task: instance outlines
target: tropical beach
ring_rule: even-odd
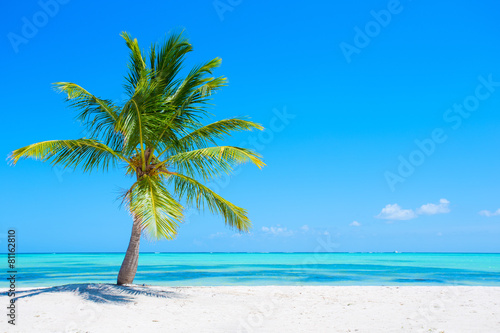
[[[136,332],[146,330],[152,332],[174,331],[233,332],[497,332],[500,325],[500,254],[378,253],[144,253],[137,278],[145,284],[120,286],[113,283],[122,254],[48,254],[22,255],[18,258],[23,264],[23,274],[17,275],[23,286],[33,286],[16,290],[18,316],[16,329],[2,328],[14,332]],[[3,300],[8,291],[0,289]],[[72,274],[76,270],[81,272],[79,277]]]
[[[29,296],[19,300],[19,326],[13,329],[2,323],[1,331],[12,332],[179,332],[381,332],[499,332],[500,287],[343,287],[321,286],[203,287],[121,287],[114,285],[101,285],[83,284],[31,290],[37,296]]]
[[[498,6],[497,1],[444,3],[365,0],[358,2],[277,2],[226,0],[179,2],[85,2],[61,0],[28,0],[5,4],[2,59],[4,76],[0,151],[7,161],[0,164],[2,216],[0,242],[2,278],[0,282],[1,332],[430,332],[439,333],[500,333],[500,207],[499,192],[500,56]]]

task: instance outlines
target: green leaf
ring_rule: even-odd
[[[119,160],[128,161],[118,152],[114,151],[109,147],[95,140],[89,139],[79,139],[75,140],[56,140],[40,142],[16,150],[11,154],[10,159],[15,165],[20,158],[32,158],[44,161],[51,161],[51,165],[58,165],[64,168],[69,167],[76,167],[81,166],[84,172],[90,172],[95,169],[107,170],[109,166],[115,166]]]
[[[238,147],[228,146],[212,147],[204,148],[178,153],[166,159],[163,164],[171,166],[180,172],[194,178],[199,174],[206,180],[209,180],[224,173],[228,174],[232,171],[234,166],[247,162],[251,162],[261,169],[265,164],[261,159],[260,155],[250,150]]]
[[[251,228],[251,223],[247,215],[247,210],[237,206],[226,200],[216,193],[201,183],[191,178],[178,173],[169,172],[165,175],[169,176],[167,181],[174,184],[175,193],[186,200],[189,205],[192,205],[199,209],[203,209],[206,207],[213,213],[217,213],[224,217],[225,223],[232,227],[234,227],[241,231],[247,231]]]
[[[154,239],[162,239],[160,238],[172,239],[176,236],[178,224],[183,220],[182,207],[171,195],[162,183],[162,178],[158,176],[152,177],[145,175],[132,186],[131,190],[125,195],[132,214],[140,219],[144,230]]]
[[[107,145],[111,146],[116,150],[120,150],[123,143],[124,139],[117,122],[119,114],[119,108],[110,101],[101,99],[91,94],[87,90],[76,84],[68,82],[57,82],[53,84],[55,91],[66,93],[68,102],[70,102],[70,105],[79,111],[77,118],[82,121],[89,133],[90,137],[101,140]]]
[[[231,132],[238,131],[246,131],[254,129],[263,130],[262,126],[248,120],[236,118],[225,119],[204,126],[188,134],[180,139],[177,145],[181,147],[185,150],[190,150],[198,148],[205,148],[211,144],[216,144],[216,140],[223,140],[226,136],[230,136]]]

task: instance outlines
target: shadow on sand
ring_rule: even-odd
[[[126,286],[111,284],[69,284],[60,286],[44,288],[39,288],[22,291],[16,291],[16,295],[15,299],[27,298],[43,294],[58,293],[72,293],[77,295],[86,300],[97,303],[127,303],[134,302],[136,296],[144,296],[162,298],[178,298],[182,296],[172,291],[168,291],[157,289],[154,287],[135,285]],[[0,296],[7,296],[8,292],[1,292]]]

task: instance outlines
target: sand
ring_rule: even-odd
[[[500,287],[380,287],[286,286],[267,286],[251,287],[239,286],[217,287],[182,287],[124,286],[91,284],[76,284],[49,288],[23,289],[16,304],[16,326],[7,324],[6,317],[8,301],[5,288],[1,290],[0,303],[4,313],[0,326],[0,332],[187,332],[391,332],[467,332],[500,333]]]

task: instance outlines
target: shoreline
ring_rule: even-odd
[[[17,332],[35,331],[40,332],[62,331],[67,332],[133,332],[142,331],[159,332],[167,330],[177,332],[189,331],[208,332],[350,332],[425,332],[500,332],[500,287],[488,286],[241,286],[171,287],[142,285],[120,286],[109,284],[69,284],[60,286],[33,288],[20,288],[16,290],[17,326],[8,325],[5,319],[1,322],[0,331]],[[1,306],[5,308],[9,299],[6,294],[7,288],[0,288]]]

